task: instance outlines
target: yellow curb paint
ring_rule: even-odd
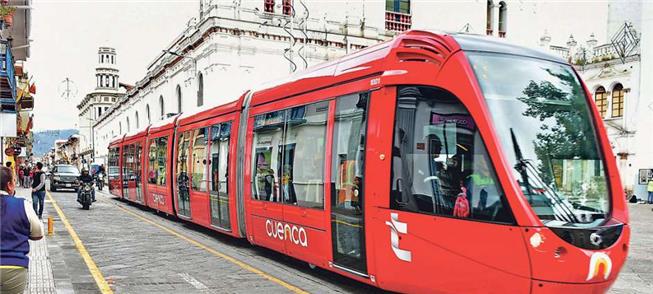
[[[273,276],[270,275],[248,264],[238,260],[232,257],[217,251],[197,241],[183,235],[174,230],[159,224],[154,221],[133,212],[125,208],[120,205],[114,204],[115,206],[137,218],[159,228],[164,231],[174,236],[192,244],[199,248],[204,250],[216,256],[226,260],[246,270],[259,275],[266,279],[282,286],[294,293],[303,294],[308,292],[300,288]]]
[[[47,195],[53,206],[57,212],[62,222],[68,231],[75,244],[75,245],[86,264],[89,270],[100,290],[102,294],[113,294],[113,292],[99,269],[86,249],[81,240],[78,236],[76,232],[68,221],[66,217],[54,198],[51,196],[50,192],[46,192]]]

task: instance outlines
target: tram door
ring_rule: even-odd
[[[123,191],[122,195],[124,199],[129,199],[129,183],[131,175],[130,167],[133,161],[132,149],[132,145],[124,145],[122,149],[122,159],[123,157],[122,166],[122,181],[121,186]]]
[[[369,98],[369,93],[362,93],[339,97],[336,101],[336,106],[333,142],[331,184],[331,216],[333,260],[334,266],[361,275],[367,275],[365,240],[364,207],[364,169],[367,117],[367,106]]]
[[[187,218],[191,217],[190,202],[190,182],[188,161],[189,157],[189,152],[191,133],[193,131],[187,131],[180,134],[177,141],[178,143],[176,173],[176,180],[177,214]]]
[[[133,179],[135,182],[135,193],[136,201],[143,204],[142,191],[142,170],[141,172],[142,166],[142,151],[143,149],[141,143],[136,143],[134,149],[134,169],[133,171],[134,175]]]
[[[231,126],[230,122],[212,125],[210,133],[211,140],[210,145],[210,181],[210,217],[211,225],[226,230],[231,230],[229,214],[228,177],[229,141]]]

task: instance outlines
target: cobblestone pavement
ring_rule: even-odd
[[[192,224],[154,213],[150,210],[115,199],[104,193],[98,193],[98,200],[89,211],[82,210],[75,200],[75,193],[60,192],[51,194],[57,202],[115,293],[249,293],[263,291],[271,293],[289,292],[288,288],[211,253],[205,249],[213,250],[251,266],[274,278],[311,293],[357,293],[380,292],[376,289],[320,269],[312,270],[304,263],[269,250],[251,245],[244,240],[233,239]],[[648,253],[653,247],[653,205],[630,205],[632,236],[629,258],[618,279],[609,293],[653,293],[653,254]],[[57,219],[55,223],[56,236],[48,240],[52,245],[48,245],[52,262],[54,277],[58,293],[99,293],[98,287],[61,222]],[[205,246],[203,249],[159,227],[143,221],[133,214],[144,217]],[[48,213],[56,214],[49,204]]]
[[[307,264],[266,249],[250,245],[246,240],[240,240],[221,235],[191,224],[153,213],[149,210],[117,200],[104,193],[97,193],[98,201],[94,203],[89,211],[83,210],[76,201],[76,194],[72,192],[50,192],[62,210],[101,272],[115,293],[250,293],[255,292],[282,293],[291,291],[283,283],[311,293],[356,292],[360,293],[379,292],[374,288],[320,269],[310,270]],[[55,228],[58,246],[61,250],[52,259],[58,261],[53,265],[56,278],[60,281],[70,281],[74,293],[99,293],[98,288],[65,228],[57,220]],[[141,220],[127,211],[149,219],[205,246],[204,249],[161,228]],[[211,253],[207,249],[212,250],[246,264],[264,273],[268,278]],[[49,213],[55,213],[50,204]],[[270,277],[282,282],[271,281]]]
[[[622,269],[618,279],[611,289],[610,293],[617,294],[627,294],[653,293],[653,210],[652,212],[653,205],[643,204],[629,204],[630,219],[631,225],[631,239],[629,255],[625,265]]]

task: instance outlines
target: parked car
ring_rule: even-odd
[[[77,190],[79,184],[77,180],[80,175],[80,173],[76,166],[70,165],[59,164],[54,166],[50,173],[50,190],[55,192],[59,189],[70,189]]]

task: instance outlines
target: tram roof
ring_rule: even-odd
[[[127,133],[124,137],[123,142],[131,141],[132,140],[140,137],[144,137],[147,136],[150,125],[143,127],[134,131]]]
[[[149,132],[149,134],[155,134],[155,133],[167,130],[172,129],[176,124],[177,119],[180,117],[180,114],[176,114],[178,115],[171,116],[162,120],[154,122],[150,125]]]
[[[123,140],[125,136],[124,134],[122,135],[120,135],[115,139],[111,141],[110,140],[109,146],[112,146],[122,143]]]
[[[226,114],[241,110],[243,97],[245,94],[237,100],[233,101],[217,106],[209,108],[203,107],[198,108],[192,112],[186,113],[182,113],[179,117],[178,121],[178,125],[181,126],[208,119],[220,116]]]
[[[468,51],[485,52],[511,54],[516,55],[532,57],[560,63],[567,63],[564,59],[558,56],[542,50],[516,45],[508,42],[501,38],[491,37],[480,35],[457,33],[451,34],[463,51]]]
[[[503,53],[532,57],[562,63],[566,63],[564,59],[552,54],[539,50],[512,44],[502,39],[494,37],[459,33],[437,33],[425,31],[412,30],[396,36],[391,40],[372,46],[329,62],[323,63],[294,74],[286,78],[265,84],[255,90],[250,104],[254,106],[267,103],[283,97],[293,96],[357,79],[380,74],[395,64],[413,59],[426,59],[442,65],[446,62],[447,58],[459,50],[468,51]]]

